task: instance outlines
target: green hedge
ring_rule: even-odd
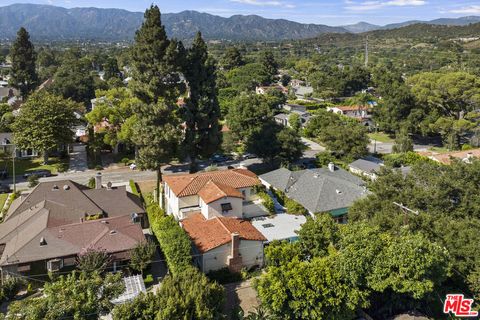
[[[154,203],[152,197],[148,196],[146,199],[147,206],[146,210],[150,222],[151,228],[159,243],[166,260],[168,268],[172,274],[177,274],[190,265],[192,261],[191,256],[191,244],[190,239],[183,229],[182,229],[177,221],[171,216],[166,216],[156,203]]]
[[[282,192],[272,188],[270,189],[274,196],[276,197],[280,204],[286,208],[287,213],[291,214],[300,215],[304,215],[308,214],[308,210],[306,209],[300,204],[294,200],[289,198]]]
[[[270,214],[276,214],[274,202],[273,200],[268,194],[265,190],[264,188],[258,188],[256,191],[257,195],[263,200],[262,205],[267,209]]]
[[[140,193],[138,189],[136,184],[133,179],[130,179],[129,182],[130,187],[132,191],[132,193],[140,197]]]

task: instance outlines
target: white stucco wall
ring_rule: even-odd
[[[202,271],[206,273],[228,267],[228,260],[231,250],[231,242],[211,250],[203,254],[203,264]],[[240,240],[239,251],[242,257],[242,263],[245,268],[250,268],[256,265],[263,266],[263,242],[261,241]]]
[[[219,200],[206,204],[200,199],[201,210],[203,215],[206,219],[210,219],[214,217],[236,217],[241,218],[243,211],[243,201],[241,198],[229,197],[225,197]],[[224,213],[220,205],[226,203],[230,203],[232,206],[232,210]]]

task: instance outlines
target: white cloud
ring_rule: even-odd
[[[424,0],[399,0],[377,1],[379,0],[371,1],[355,2],[350,0],[346,0],[346,9],[357,11],[363,11],[374,10],[386,7],[392,7],[415,6],[420,6],[424,5],[428,2]]]
[[[265,1],[263,0],[231,0],[229,1],[233,2],[250,5],[259,6],[280,7],[287,8],[295,8],[295,5],[288,3],[282,2],[284,1],[270,0]]]
[[[462,14],[480,14],[480,5],[471,5],[473,6],[464,7],[450,10],[449,12],[453,13]]]

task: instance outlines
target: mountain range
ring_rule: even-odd
[[[77,8],[68,9],[49,5],[25,4],[15,4],[7,6],[0,7],[0,39],[13,39],[21,26],[25,27],[29,32],[34,40],[84,40],[113,41],[132,40],[136,31],[140,26],[143,20],[143,13],[126,11],[121,9]],[[380,26],[362,22],[352,25],[335,27],[319,24],[304,24],[283,19],[268,19],[255,15],[235,15],[228,18],[195,11],[185,11],[178,13],[170,13],[162,14],[162,20],[169,35],[183,40],[192,38],[197,31],[201,31],[204,37],[211,40],[275,40],[311,38],[326,33],[360,33],[368,31],[384,29],[391,29],[417,23],[457,25],[466,25],[470,23],[480,22],[480,17],[473,16],[454,19],[439,19],[431,21],[408,21],[403,23]]]

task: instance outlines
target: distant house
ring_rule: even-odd
[[[2,101],[9,100],[12,98],[19,96],[19,92],[17,89],[9,87],[0,87],[0,102]]]
[[[297,232],[301,229],[301,227],[306,221],[306,217],[302,215],[281,214],[277,214],[272,216],[260,217],[252,219],[252,224],[267,240],[266,244],[275,240],[293,242],[298,240],[298,236]]]
[[[258,177],[267,188],[273,188],[282,192],[288,197],[296,201],[309,211],[312,216],[317,213],[328,212],[339,222],[346,222],[348,209],[355,201],[366,196],[368,191],[363,180],[340,168],[331,163],[327,168],[300,170],[302,171],[293,171],[283,168],[264,174]]]
[[[15,149],[15,146],[13,142],[13,133],[9,132],[3,132],[5,133],[0,133],[0,149],[6,154],[13,154],[14,149],[16,158],[33,158],[38,157],[39,154],[37,150],[29,149],[24,150],[20,149]]]
[[[172,215],[178,220],[182,220],[188,217],[191,213],[200,212],[206,219],[210,219],[214,217],[226,217],[249,218],[260,215],[265,215],[265,210],[261,204],[257,202],[255,195],[255,187],[261,184],[254,172],[244,169],[233,169],[231,170],[223,170],[204,172],[193,174],[169,175],[164,177],[163,183],[164,187],[165,210],[167,214]]]
[[[263,244],[267,239],[248,221],[236,218],[216,217],[207,220],[202,213],[198,212],[191,215],[186,219],[181,221],[182,226],[191,239],[194,246],[194,260],[200,269],[206,273],[220,269],[227,268],[233,272],[238,272],[244,268],[250,268],[263,265]]]
[[[289,121],[289,119],[292,113],[296,113],[300,116],[301,126],[305,126],[311,118],[311,114],[307,112],[303,112],[294,110],[289,114],[285,113],[281,113],[274,116],[274,120],[279,124],[283,126],[287,126],[290,127],[291,125]]]
[[[290,86],[292,86],[294,88],[298,87],[303,86],[305,85],[305,81],[298,79],[292,79],[290,82]]]
[[[300,85],[295,87],[294,88],[296,97],[299,99],[304,99],[313,94],[313,87]]]
[[[283,104],[283,109],[290,112],[295,111],[299,112],[303,112],[306,113],[307,111],[307,107],[302,105],[292,104],[285,104],[284,106]]]
[[[369,127],[373,127],[374,125],[372,118],[372,111],[373,109],[370,105],[366,107],[357,105],[358,106],[341,106],[327,107],[327,111],[353,118],[357,119],[359,121],[364,125]]]
[[[372,180],[376,180],[378,176],[377,175],[381,168],[385,165],[382,160],[374,157],[369,156],[357,160],[349,164],[349,169],[352,173],[363,176],[367,177]]]
[[[260,86],[256,87],[256,94],[265,94],[269,91],[271,90],[275,90],[280,92],[286,95],[287,93],[288,95],[288,88],[285,87],[281,85],[273,85],[271,86]]]
[[[148,225],[144,210],[138,197],[127,192],[125,187],[112,187],[109,183],[105,189],[101,183],[101,175],[96,176],[96,189],[90,189],[69,180],[64,180],[40,183],[31,193],[22,196],[13,202],[0,228],[0,267],[3,276],[10,275],[32,275],[65,270],[72,270],[75,265],[76,257],[90,249],[103,250],[110,254],[112,260],[110,266],[115,271],[119,265],[125,265],[125,261],[129,260],[129,252],[139,243],[146,240],[141,227]]]
[[[472,150],[458,151],[443,153],[437,153],[433,152],[421,153],[434,161],[447,165],[451,164],[453,158],[462,161],[466,163],[470,163],[474,159],[480,159],[480,149],[470,149]]]

